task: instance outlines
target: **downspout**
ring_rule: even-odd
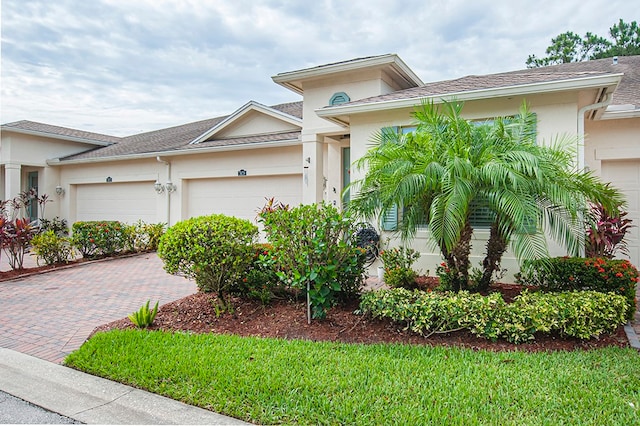
[[[585,113],[604,107],[608,106],[612,99],[612,93],[605,93],[605,99],[599,102],[585,106],[579,109],[578,114],[578,121],[577,125],[578,137],[579,138],[577,148],[577,170],[580,171],[585,169],[585,160],[584,141],[585,137],[584,133],[585,127]],[[598,97],[601,98],[602,94]]]
[[[171,198],[171,191],[166,190],[167,194],[166,210],[167,226],[171,226],[170,218]],[[167,165],[167,176],[168,182],[171,182],[171,163],[165,160],[164,160],[159,156],[157,156],[156,159],[158,162],[163,163]]]

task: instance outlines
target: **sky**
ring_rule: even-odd
[[[279,73],[366,56],[395,53],[425,82],[446,80],[474,74],[487,74],[527,68],[525,62],[530,53],[542,57],[552,38],[568,30],[583,35],[588,31],[608,38],[609,28],[622,18],[625,22],[640,21],[638,5],[631,0],[402,0],[312,0],[1,0],[0,122],[4,124],[22,119],[118,136],[129,135],[232,113],[251,100],[267,105],[301,100],[301,96],[274,83],[270,78]]]

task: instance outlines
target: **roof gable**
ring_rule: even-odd
[[[302,126],[302,122],[301,118],[295,116],[272,107],[269,107],[254,101],[250,101],[215,125],[210,129],[190,142],[190,144],[198,144],[216,139],[243,136],[248,136],[269,133],[277,133],[285,131],[291,131],[300,130]]]

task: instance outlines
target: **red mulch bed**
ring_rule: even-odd
[[[313,320],[311,324],[307,324],[305,302],[284,298],[275,300],[271,305],[263,306],[260,302],[234,298],[232,302],[235,311],[216,317],[215,298],[212,294],[198,293],[162,306],[150,330],[187,331],[197,333],[218,333],[289,339],[305,339],[315,341],[336,341],[350,343],[396,343],[435,346],[450,346],[470,348],[474,350],[505,351],[519,350],[531,352],[538,351],[583,350],[612,346],[628,348],[629,344],[622,325],[614,333],[586,341],[554,335],[536,335],[532,342],[517,345],[501,340],[494,342],[477,337],[466,331],[460,331],[433,335],[427,338],[403,330],[403,325],[395,324],[388,320],[372,319],[353,313],[358,307],[357,303],[331,308],[325,320]],[[521,287],[513,284],[495,284],[490,291],[501,291],[505,300],[510,301],[521,291]],[[115,329],[136,328],[125,318],[97,328],[94,332]],[[417,282],[421,288],[434,288],[437,284],[437,279],[424,277]]]

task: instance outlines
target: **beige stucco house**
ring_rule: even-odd
[[[272,81],[302,96],[302,101],[270,106],[251,101],[230,115],[126,137],[115,137],[27,121],[3,124],[0,151],[0,198],[7,199],[32,186],[55,200],[47,206],[46,216],[66,218],[70,223],[81,220],[112,220],[174,223],[199,214],[222,213],[255,220],[257,210],[271,197],[292,205],[325,201],[341,207],[343,188],[362,171],[350,170],[350,164],[364,154],[373,133],[386,126],[412,126],[411,111],[426,98],[437,102],[453,98],[465,101],[463,113],[468,119],[484,119],[515,114],[524,99],[537,115],[540,144],[558,134],[578,135],[584,142],[579,148],[576,165],[588,168],[626,192],[631,218],[640,225],[640,56],[614,58],[487,75],[473,76],[426,84],[396,55],[391,54],[352,60],[278,74]],[[418,267],[433,272],[441,257],[430,251],[425,228],[412,244],[423,253]],[[630,241],[631,261],[640,266],[640,241],[637,226]],[[474,235],[474,246],[480,254],[489,232],[479,226]],[[513,269],[514,261],[507,256],[504,265]],[[557,247],[553,254],[563,254]]]

